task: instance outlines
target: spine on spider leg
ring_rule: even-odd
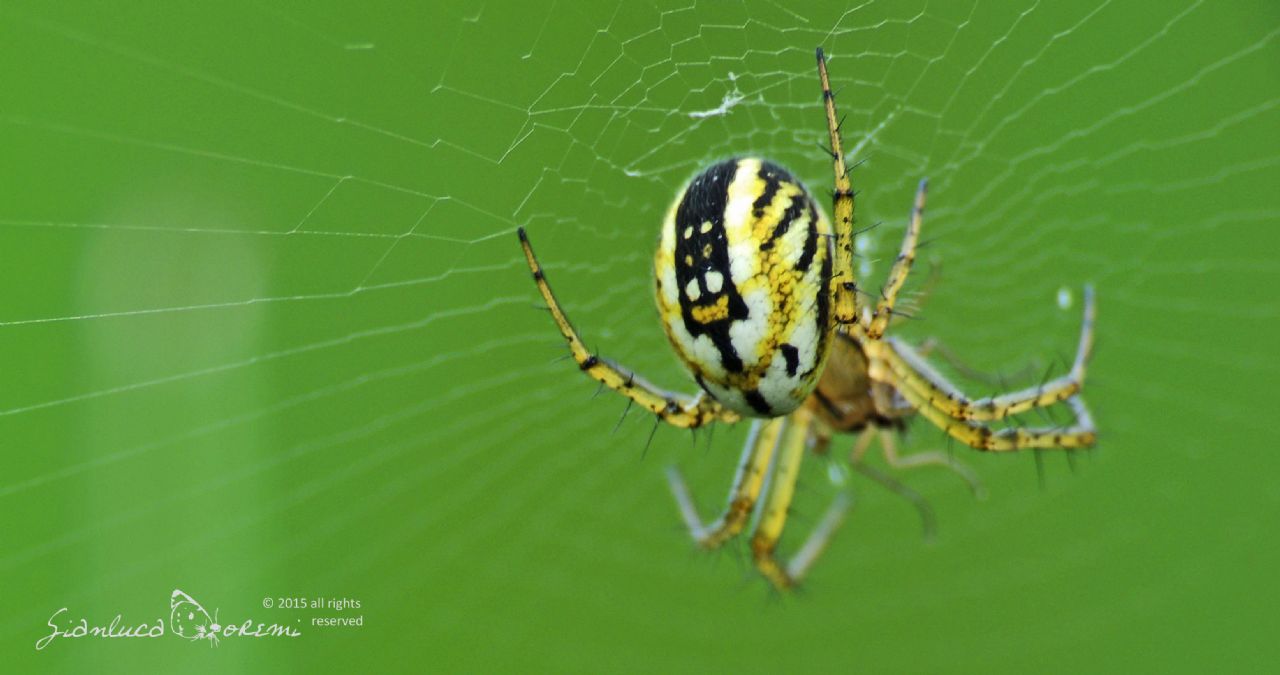
[[[834,292],[835,318],[837,322],[846,324],[855,322],[857,317],[856,294],[856,284],[853,272],[853,226],[854,196],[843,154],[840,125],[836,112],[824,52],[819,46],[816,55],[830,139],[830,153],[832,157],[835,189],[833,195],[833,223],[835,231],[834,272],[833,286]]]

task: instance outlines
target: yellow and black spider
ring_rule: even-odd
[[[885,334],[914,258],[925,203],[926,183],[921,180],[901,250],[873,310],[857,307],[852,261],[854,196],[845,165],[835,107],[821,48],[816,55],[834,166],[833,227],[800,182],[777,164],[754,158],[733,159],[713,165],[692,179],[666,214],[655,259],[657,305],[671,346],[703,391],[693,397],[660,389],[626,368],[588,350],[557,301],[521,227],[519,237],[536,284],[582,372],[680,428],[694,428],[715,422],[733,423],[755,417],[723,514],[704,524],[682,479],[674,469],[667,474],[683,517],[698,545],[714,549],[738,534],[758,510],[750,547],[758,570],[779,589],[791,588],[803,577],[842,520],[849,501],[841,494],[794,557],[784,563],[775,557],[805,449],[824,452],[835,432],[860,432],[850,460],[858,468],[873,437],[879,435],[887,464],[900,469],[929,464],[949,467],[978,487],[969,470],[937,452],[898,457],[890,430],[901,427],[908,416],[919,413],[951,437],[983,451],[1092,447],[1097,433],[1080,395],[1092,342],[1095,308],[1092,289],[1085,288],[1083,328],[1071,372],[1035,387],[978,400],[966,396],[925,361],[923,352]],[[1017,413],[1061,402],[1069,406],[1075,421],[1064,427],[991,426]]]

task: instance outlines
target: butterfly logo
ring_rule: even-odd
[[[209,640],[211,647],[219,643],[218,635],[222,627],[217,621],[217,609],[212,617],[202,605],[181,590],[175,589],[171,596],[171,604],[170,625],[174,633],[179,636],[191,640]]]

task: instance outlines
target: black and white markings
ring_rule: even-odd
[[[680,307],[685,330],[695,339],[705,334],[720,352],[720,362],[725,370],[735,373],[743,372],[744,364],[732,343],[728,329],[733,323],[748,318],[749,311],[736,285],[724,282],[730,274],[728,246],[724,220],[729,187],[739,166],[737,160],[729,160],[710,167],[691,182],[676,210],[675,273],[677,286],[680,290]]]
[[[827,354],[829,298],[825,283],[830,274],[830,226],[804,187],[782,167],[760,159],[746,158],[715,163],[694,178],[669,212],[656,259],[658,302],[670,340],[703,389],[729,408],[750,416],[775,416],[795,410],[811,390]]]

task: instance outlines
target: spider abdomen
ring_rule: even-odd
[[[826,358],[830,334],[828,317],[831,306],[828,286],[832,256],[829,223],[803,185],[783,168],[758,158],[731,159],[709,167],[692,180],[667,213],[656,256],[657,302],[666,333],[676,352],[701,387],[723,405],[747,416],[770,417],[789,413],[799,406],[813,389]]]

